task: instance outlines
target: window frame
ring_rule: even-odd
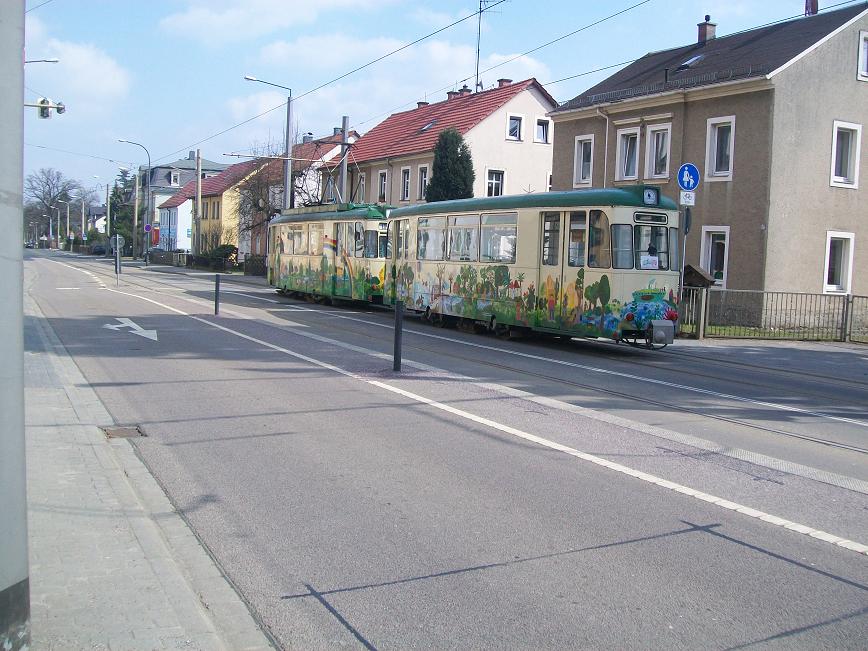
[[[537,116],[535,120],[534,138],[533,142],[541,144],[552,144],[552,123],[551,119],[541,116]],[[538,130],[541,124],[545,124],[545,134],[546,138],[542,140],[538,138]]]
[[[435,217],[422,217],[417,220],[416,247],[416,259],[427,261],[445,261],[447,256],[448,230],[448,218],[445,216],[437,216]],[[432,245],[431,250],[435,250],[435,255],[432,256],[429,252],[428,241],[431,240],[431,233],[439,233],[440,244],[439,251],[439,258],[436,254],[436,250]]]
[[[823,270],[823,280],[822,282],[824,294],[850,294],[852,290],[852,280],[855,238],[855,233],[851,232],[831,231],[826,231],[825,248],[825,256]],[[828,284],[828,277],[830,258],[830,246],[833,239],[842,240],[847,241],[846,250],[843,254],[843,258],[842,263],[846,265],[842,272],[842,286]]]
[[[594,134],[586,134],[575,137],[574,148],[574,160],[573,187],[578,188],[592,185],[593,181],[594,153]],[[587,142],[590,144],[590,156],[589,173],[587,179],[581,178],[581,163],[579,160],[579,144]]]
[[[635,126],[617,130],[616,135],[616,142],[617,146],[616,155],[616,167],[615,172],[616,174],[615,181],[631,181],[638,180],[639,176],[639,151],[641,135],[639,126]],[[635,171],[631,176],[624,171],[625,160],[623,142],[627,136],[635,136],[636,145],[635,160]]]
[[[701,230],[700,253],[700,266],[711,274],[712,272],[710,268],[710,257],[711,253],[710,242],[710,235],[714,233],[723,233],[725,237],[725,253],[721,280],[714,280],[714,284],[712,288],[726,289],[728,278],[728,265],[730,249],[730,227],[727,225],[703,225]]]
[[[425,200],[425,193],[427,189],[428,181],[428,172],[429,166],[426,164],[417,166],[417,178],[418,200]],[[422,174],[424,169],[424,175]]]
[[[359,174],[357,187],[359,192],[359,196],[358,201],[361,203],[365,203],[366,199],[365,197],[366,191],[366,172],[360,172]]]
[[[480,249],[480,214],[454,214],[447,216],[447,243],[446,260],[456,262],[478,262]],[[466,231],[471,231],[471,244],[473,245],[475,255],[470,257],[454,256],[455,249],[454,244],[453,231]],[[475,238],[472,236],[475,232]]]
[[[858,189],[858,184],[860,168],[862,124],[833,120],[830,175],[830,186],[835,187],[853,189]],[[840,130],[850,131],[856,138],[851,137],[851,145],[848,165],[851,170],[851,178],[839,177],[835,175],[836,169],[838,137]]]
[[[525,129],[525,117],[523,114],[513,113],[507,113],[506,126],[506,137],[505,139],[509,141],[520,142],[524,141]],[[519,120],[519,133],[518,137],[511,136],[511,122],[514,118]]]
[[[858,45],[857,81],[868,82],[868,31],[860,31]]]
[[[505,170],[500,168],[486,168],[486,197],[490,197],[503,196],[505,193]],[[500,194],[490,194],[489,192],[492,182],[491,173],[500,174]]]
[[[668,179],[670,175],[671,161],[672,123],[656,124],[648,125],[646,135],[645,169],[644,178],[649,179]],[[655,143],[655,133],[666,132],[666,164],[665,171],[659,174],[654,174],[654,165],[656,156]]]
[[[379,202],[386,203],[388,199],[388,170],[382,169],[378,171],[377,200]]]
[[[480,225],[478,243],[478,261],[483,264],[515,264],[517,251],[518,211],[503,211],[497,212],[481,213],[480,218]],[[490,241],[491,235],[498,235],[501,240],[505,237],[512,240],[512,258],[501,257],[483,258],[485,236],[488,235]],[[513,220],[509,222],[486,222],[487,218],[494,220],[508,216]],[[498,233],[498,231],[508,231],[512,232],[511,236]]]
[[[705,177],[705,182],[731,181],[734,173],[734,151],[736,127],[736,115],[714,117],[707,119]],[[730,125],[729,144],[729,163],[728,170],[724,172],[715,171],[715,164],[717,156],[717,131],[720,126],[726,124]]]
[[[180,187],[180,176],[181,174],[179,170],[170,171],[170,186],[175,187]]]
[[[401,173],[401,181],[399,199],[401,201],[410,201],[411,175],[411,167],[402,167],[400,171]]]

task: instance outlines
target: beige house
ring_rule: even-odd
[[[546,115],[558,104],[534,78],[514,83],[508,79],[499,79],[497,87],[474,94],[468,87],[447,93],[447,99],[437,103],[419,102],[416,109],[392,115],[360,138],[350,149],[348,157],[349,201],[387,204],[401,206],[424,202],[425,188],[431,179],[435,145],[441,131],[453,127],[462,134],[471,151],[475,174],[474,197],[549,191],[552,156],[552,136],[551,119]],[[334,158],[328,165],[332,168],[339,162]],[[332,184],[324,183],[327,193]]]
[[[550,113],[554,123],[553,189],[648,184],[660,186],[664,195],[680,199],[676,175],[681,163],[694,163],[701,173],[692,211],[692,227],[686,241],[686,262],[707,269],[721,288],[785,291],[868,294],[868,167],[862,135],[868,120],[868,7],[865,3],[819,14],[809,1],[809,15],[802,18],[717,39],[709,16],[699,26],[697,43],[647,55]]]

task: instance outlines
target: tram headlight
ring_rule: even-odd
[[[624,317],[626,321],[631,322],[634,320],[635,316],[633,313],[627,313],[625,317]]]

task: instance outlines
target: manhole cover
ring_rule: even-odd
[[[103,428],[108,438],[127,438],[144,436],[138,426],[134,426],[130,427]]]

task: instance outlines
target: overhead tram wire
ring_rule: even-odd
[[[46,146],[23,142],[25,146],[63,153],[75,156],[90,158],[118,164],[127,164],[126,162],[90,154],[72,151]]]
[[[478,12],[475,12],[450,24],[445,26],[385,54],[333,79],[305,92],[298,96],[293,98],[293,102],[324,88],[385,59],[449,29],[476,16]],[[166,155],[157,158],[154,162],[166,159],[171,157],[226,133],[276,110],[286,106],[286,102],[283,103],[210,136]],[[494,8],[508,0],[498,0],[486,9]]]

